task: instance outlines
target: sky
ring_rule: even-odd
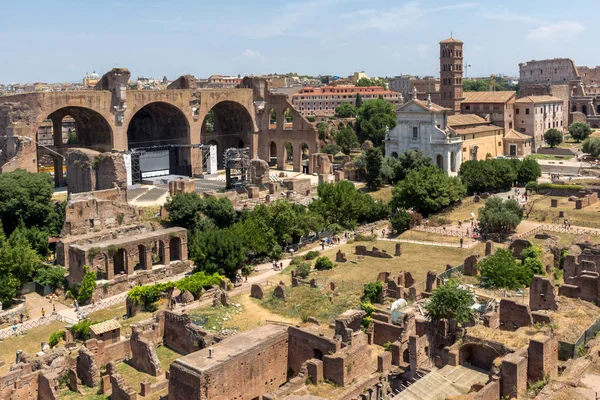
[[[355,71],[365,71],[369,76],[424,75],[439,75],[438,42],[452,35],[465,42],[464,53],[468,76],[488,76],[492,74],[518,75],[518,64],[529,60],[564,57],[573,59],[577,65],[595,66],[600,64],[600,55],[597,51],[600,26],[596,20],[600,10],[600,0],[508,0],[504,1],[418,0],[220,0],[30,0],[22,1],[0,0],[0,82],[79,82],[85,73],[95,71],[101,75],[115,66],[129,68],[133,79],[139,76],[174,79],[186,73],[205,78],[212,74],[237,75],[296,72],[300,74],[348,76]]]

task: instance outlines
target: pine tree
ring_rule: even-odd
[[[355,105],[357,109],[362,106],[363,102],[362,97],[360,93],[357,93],[356,98],[356,100]]]

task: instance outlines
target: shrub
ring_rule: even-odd
[[[310,273],[311,269],[311,264],[307,262],[303,262],[303,263],[298,264],[296,268],[296,274],[302,278],[304,279],[307,278]]]
[[[376,309],[370,302],[366,301],[362,301],[360,305],[361,309],[361,310],[365,311],[367,316],[371,316]]]
[[[301,256],[296,256],[292,258],[289,265],[291,266],[298,265],[304,262],[305,261],[305,257]]]
[[[512,251],[505,249],[498,249],[494,254],[479,262],[477,265],[481,272],[482,279],[482,283],[485,287],[498,288],[506,288],[514,290],[531,284],[531,280],[533,275],[529,269],[522,267],[512,255]]]
[[[392,352],[392,345],[391,341],[387,341],[389,342],[386,342],[383,346],[385,350],[385,351],[390,352]]]
[[[364,285],[363,294],[361,299],[363,302],[367,301],[371,303],[375,303],[380,295],[383,289],[382,282],[380,281],[374,281],[376,282],[371,282]]]
[[[584,189],[584,186],[580,185],[570,184],[561,184],[543,183],[539,183],[541,184],[537,184],[537,189],[538,191],[543,189],[558,190],[580,190]]]
[[[327,257],[323,256],[322,256],[318,258],[317,259],[315,263],[315,269],[320,271],[325,270],[331,270],[334,266],[333,262]]]
[[[304,256],[304,259],[310,261],[308,260],[312,260],[318,257],[320,253],[318,252],[320,251],[313,251],[315,250],[307,252]]]
[[[59,331],[53,332],[49,337],[48,344],[50,347],[54,347],[59,343],[61,339],[64,339],[65,333],[64,329]]]
[[[88,319],[84,319],[76,324],[72,325],[70,329],[74,337],[82,340],[86,340],[90,338],[91,334],[90,326],[92,325],[92,321]]]
[[[397,233],[401,233],[409,229],[412,221],[411,215],[402,209],[392,215],[390,219],[390,223],[393,230]]]
[[[354,238],[355,241],[375,241],[376,239],[376,235],[371,235],[359,233]]]
[[[63,267],[58,266],[54,267],[43,267],[38,270],[34,279],[34,281],[43,286],[49,286],[54,289],[57,288],[64,288],[65,280],[65,275],[68,271]]]

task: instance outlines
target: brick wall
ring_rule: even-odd
[[[554,379],[558,374],[558,341],[556,337],[542,336],[544,337],[535,337],[530,340],[528,350],[528,373],[529,381],[533,382],[544,379],[547,376]]]
[[[289,327],[289,370],[291,377],[298,374],[303,363],[308,360],[314,358],[319,358],[316,353],[320,352],[321,358],[326,355],[337,352],[340,348],[341,344],[329,338],[323,337],[302,329],[294,327]]]
[[[373,320],[373,343],[382,346],[388,342],[392,343],[398,340],[400,340],[404,330],[401,326],[396,325],[377,320]]]
[[[323,376],[339,386],[347,386],[351,381],[359,376],[370,372],[374,369],[371,362],[365,362],[365,360],[371,360],[371,349],[367,344],[367,340],[366,335],[362,332],[357,332],[352,341],[352,345],[345,348],[332,355],[325,355],[323,365]]]
[[[492,369],[494,360],[503,354],[492,347],[482,343],[467,343],[460,348],[459,355],[459,365],[472,365],[481,369],[488,371]]]
[[[520,327],[527,326],[531,326],[533,323],[531,313],[528,305],[505,299],[501,299],[500,304],[499,311],[500,329],[505,330],[514,330]]]
[[[501,367],[501,396],[508,396],[508,398],[517,397],[521,394],[524,393],[527,387],[527,366],[528,364],[527,357],[523,357],[515,353],[513,353],[508,355],[503,359]]]

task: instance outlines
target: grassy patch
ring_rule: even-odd
[[[561,155],[541,154],[533,154],[528,157],[539,160],[569,160],[574,158],[576,156],[572,155]]]
[[[1,342],[0,347],[0,360],[4,360],[6,364],[0,368],[0,374],[8,372],[12,363],[14,363],[16,351],[21,349],[31,357],[35,357],[35,354],[41,350],[41,345],[39,344],[43,341],[47,342],[51,333],[64,329],[65,323],[56,321],[49,324],[40,326],[26,331],[24,335],[20,335],[16,337],[10,337]]]
[[[153,313],[149,312],[139,312],[136,316],[126,319],[122,319],[126,314],[126,307],[124,302],[121,304],[117,304],[95,312],[88,314],[88,318],[95,322],[100,322],[112,319],[117,319],[121,325],[121,334],[128,337],[131,333],[131,325],[152,318]],[[159,308],[160,309],[164,308],[165,301],[163,300],[157,303]]]
[[[308,286],[288,287],[287,290],[286,299],[274,298],[269,291],[261,303],[264,307],[273,312],[289,318],[299,319],[304,321],[309,317],[315,317],[322,323],[330,323],[334,321],[337,316],[349,309],[358,308],[360,304],[360,298],[362,295],[362,289],[358,285],[354,288],[338,288],[334,294],[322,290],[318,288],[312,288]]]
[[[567,218],[571,221],[572,225],[576,225],[575,221],[581,221],[589,223],[596,223],[600,225],[600,202],[595,203],[587,207],[577,210],[574,201],[569,201],[567,196],[548,196],[535,204],[534,211],[530,216],[530,219],[535,219],[540,220],[544,219],[543,215],[545,215],[545,223],[552,223],[553,218],[558,218],[559,212],[563,211],[566,219]],[[558,202],[558,207],[551,207],[551,200],[555,198]],[[557,223],[562,224],[563,220],[561,218]],[[535,196],[537,199],[538,195]]]
[[[429,241],[447,243],[454,243],[459,244],[461,239],[457,236],[448,236],[427,232],[410,230],[404,232],[396,238],[401,239],[408,240],[425,241]],[[465,244],[473,240],[465,239]]]
[[[428,270],[443,272],[447,264],[454,266],[461,265],[465,258],[474,253],[483,254],[484,244],[479,244],[470,249],[434,246],[406,243],[402,243],[402,256],[388,259],[369,257],[365,257],[360,261],[355,254],[355,245],[365,245],[370,249],[373,245],[394,255],[396,242],[388,241],[376,241],[374,242],[360,242],[339,246],[325,250],[322,254],[335,260],[335,255],[339,249],[346,254],[347,263],[336,263],[332,270],[312,273],[310,277],[327,278],[332,281],[348,281],[366,283],[375,280],[379,272],[386,271],[396,274],[400,271],[407,271],[411,273],[417,282],[425,280]]]
[[[110,398],[103,394],[98,394],[98,388],[90,388],[83,385],[79,385],[82,391],[82,394],[72,391],[67,388],[63,389],[60,394],[60,399],[69,400],[104,400]]]
[[[372,197],[377,200],[387,201],[391,201],[392,195],[393,186],[385,186],[373,191],[369,191],[366,187],[362,188],[361,189],[362,192],[367,193]]]

